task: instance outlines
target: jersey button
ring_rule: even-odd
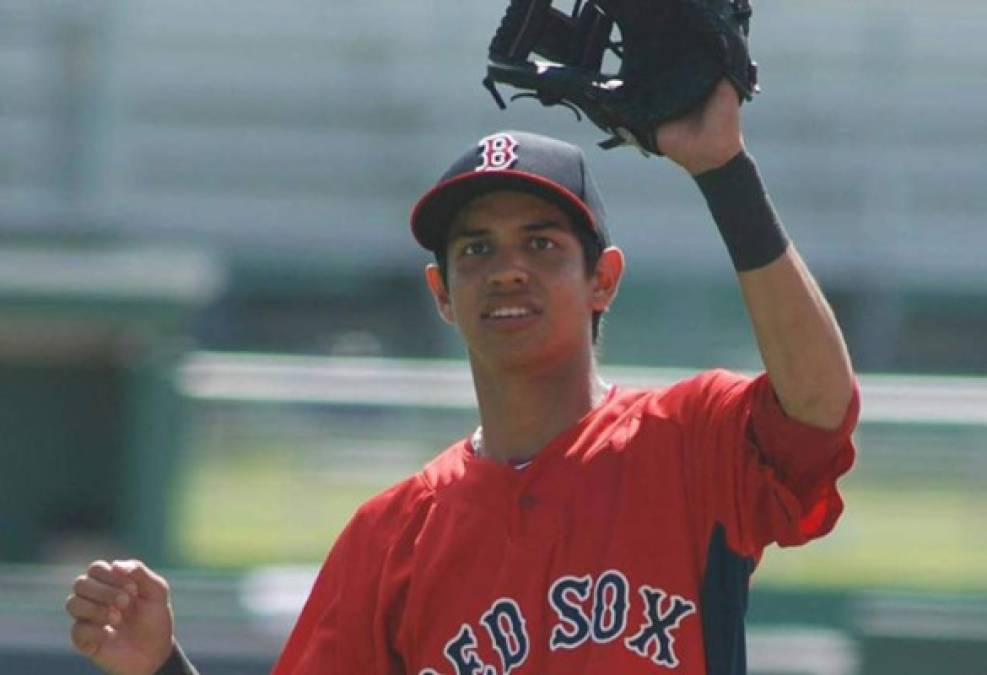
[[[533,508],[537,502],[536,498],[530,494],[523,494],[519,499],[519,505],[521,509],[525,510]]]

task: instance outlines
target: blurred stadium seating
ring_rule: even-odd
[[[2,0],[0,12],[0,238],[25,245],[118,239],[190,244],[222,256],[232,276],[224,298],[196,327],[196,336],[209,348],[312,352],[360,350],[395,356],[457,355],[456,341],[429,314],[419,271],[425,258],[406,234],[408,207],[468,142],[491,129],[515,126],[564,135],[591,147],[600,134],[562,112],[522,102],[502,114],[480,85],[487,41],[500,16],[500,3],[405,3],[383,0],[336,5],[300,0],[272,4],[254,0],[197,0],[66,3]],[[795,0],[758,7],[753,38],[765,92],[746,111],[746,133],[789,229],[831,296],[862,370],[987,371],[984,251],[985,171],[978,140],[986,136],[984,50],[976,32],[987,8],[962,0],[915,6],[891,0],[814,2]],[[630,152],[591,152],[617,239],[630,253],[630,273],[607,339],[611,361],[654,365],[756,362],[724,254],[689,180],[664,162],[645,162]]]

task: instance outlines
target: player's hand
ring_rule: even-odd
[[[173,647],[173,616],[167,581],[139,561],[95,561],[75,581],[72,594],[67,597],[65,607],[73,622],[70,635],[74,646],[100,669],[113,675],[152,675],[167,659]]]
[[[736,155],[744,146],[740,125],[740,105],[737,92],[727,80],[721,80],[704,106],[683,117],[668,121],[657,127],[655,139],[658,149],[670,159],[684,168],[693,176],[722,166]]]

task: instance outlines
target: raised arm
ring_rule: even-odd
[[[747,154],[742,138],[738,97],[730,84],[722,81],[704,108],[687,117],[660,125],[655,135],[659,150],[694,176],[709,205],[733,261],[763,361],[781,405],[789,416],[807,424],[824,428],[836,428],[843,419],[854,389],[853,371],[845,342],[830,308],[812,276],[784,232],[767,195],[752,158]]]

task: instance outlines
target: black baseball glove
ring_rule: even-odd
[[[630,143],[646,153],[661,154],[654,139],[657,124],[683,115],[705,102],[721,78],[732,82],[742,102],[758,91],[756,66],[747,49],[751,0],[577,0],[569,15],[552,7],[552,0],[512,0],[490,45],[488,69],[484,83],[502,109],[506,106],[495,85],[502,82],[524,91],[513,98],[531,96],[545,105],[561,104],[584,113],[611,137],[599,144],[606,149]],[[607,50],[619,57],[620,69],[614,74],[602,73]],[[533,53],[545,58],[548,62],[530,60]],[[619,31],[619,40],[613,40],[614,27]]]

